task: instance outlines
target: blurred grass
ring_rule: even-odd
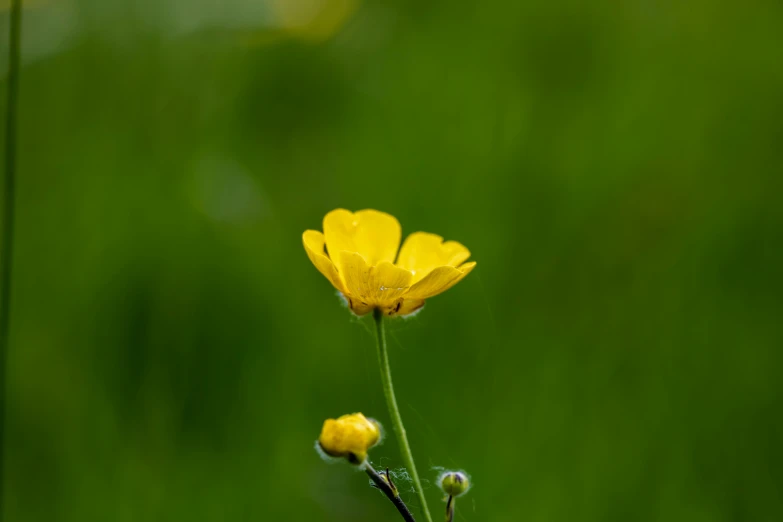
[[[325,41],[288,31],[262,3],[233,0],[226,3],[49,1],[25,12],[16,247],[4,513],[7,520],[395,520],[394,510],[357,473],[319,461],[312,446],[324,418],[358,410],[386,421],[371,335],[340,306],[329,285],[307,261],[299,236],[333,208],[378,208],[397,215],[405,232],[428,230],[470,246],[479,269],[453,290],[430,301],[421,314],[392,328],[391,355],[402,411],[419,465],[466,468],[476,486],[459,506],[458,520],[777,521],[782,515],[781,398],[782,180],[783,7],[773,2],[488,2],[477,4],[366,1]],[[396,445],[391,439],[372,454],[383,465],[400,466]]]

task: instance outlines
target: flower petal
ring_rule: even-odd
[[[308,230],[303,233],[302,240],[308,256],[317,269],[332,283],[334,287],[344,293],[345,291],[344,286],[336,268],[331,260],[324,254],[324,236],[321,232],[313,230]]]
[[[462,265],[456,268],[449,266],[441,266],[434,269],[425,277],[413,285],[405,296],[408,299],[419,299],[423,300],[441,293],[447,290],[456,284],[475,268],[476,262],[470,262]]]
[[[348,306],[352,313],[358,316],[363,316],[373,311],[373,307],[366,303],[361,302],[359,298],[343,295],[347,302]]]
[[[338,270],[341,271],[341,260],[338,254],[342,251],[359,253],[370,267],[385,261],[393,264],[401,239],[401,228],[397,219],[390,215],[376,210],[364,210],[353,213],[344,209],[337,209],[327,214],[324,219],[323,226],[327,248]]]
[[[414,275],[414,282],[420,281],[436,267],[447,266],[455,267],[467,260],[470,256],[470,251],[464,246],[458,242],[454,241],[443,242],[443,238],[439,235],[423,232],[416,232],[408,236],[402,246],[396,264],[401,267],[412,271]]]
[[[423,299],[412,299],[404,298],[400,306],[394,313],[390,313],[389,315],[393,315],[404,316],[412,313],[417,311],[424,306],[425,302]]]
[[[409,271],[400,268],[388,262],[382,262],[377,266],[368,266],[363,257],[357,253],[342,251],[339,255],[342,267],[342,272],[349,298],[359,298],[359,304],[367,306],[388,306],[393,304],[409,291],[411,283],[412,275]]]

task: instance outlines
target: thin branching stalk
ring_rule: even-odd
[[[373,315],[376,326],[376,338],[381,376],[384,394],[394,430],[397,437],[403,461],[409,472],[421,506],[421,510],[427,522],[433,522],[429,511],[410,447],[394,393],[389,362],[383,315],[380,309],[375,309]]]
[[[365,471],[377,488],[381,490],[393,504],[406,522],[415,522],[415,519],[399,495],[398,491],[392,481],[387,467],[385,475],[386,480],[379,474],[378,474],[368,461],[364,465]]]
[[[10,318],[11,276],[13,247],[16,153],[16,129],[19,82],[21,29],[22,0],[11,0],[9,48],[9,63],[7,93],[6,132],[3,193],[2,244],[0,244],[0,506],[4,505],[3,493],[4,489],[3,478],[4,474],[5,426],[7,394],[6,370],[7,366]],[[0,508],[0,520],[3,512]]]

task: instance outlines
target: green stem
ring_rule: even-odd
[[[4,180],[3,192],[2,243],[0,247],[0,415],[0,506],[4,505],[3,500],[4,485],[3,481],[4,473],[5,423],[7,399],[6,369],[7,365],[10,316],[10,297],[14,218],[16,159],[16,136],[19,83],[21,28],[22,0],[11,0],[9,47],[9,62],[7,91]]]
[[[455,510],[455,499],[453,496],[449,496],[448,499],[446,509],[446,522],[453,522]]]
[[[376,339],[378,350],[378,355],[383,389],[392,423],[399,444],[401,455],[410,475],[421,505],[421,510],[427,522],[433,522],[430,514],[406,434],[395,396],[392,381],[382,311],[375,309],[373,315],[376,326]]]

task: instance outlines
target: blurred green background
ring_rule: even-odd
[[[359,410],[388,424],[368,321],[353,319],[306,257],[300,237],[334,207],[382,209],[400,218],[404,233],[427,230],[467,244],[479,268],[453,290],[431,300],[417,317],[392,324],[391,357],[402,412],[422,474],[433,480],[436,466],[465,468],[476,486],[458,505],[458,521],[778,521],[783,519],[783,201],[783,3],[770,1],[732,2],[661,0],[566,2],[494,0],[483,2],[352,0],[97,1],[29,0],[24,15],[19,142],[18,208],[9,364],[5,515],[7,521],[291,520],[394,521],[398,514],[359,472],[322,461],[312,448],[324,419]],[[370,455],[380,466],[401,467],[397,444],[392,438]],[[2,4],[2,100],[6,91],[8,1]],[[438,521],[443,505],[436,487],[426,491]]]

